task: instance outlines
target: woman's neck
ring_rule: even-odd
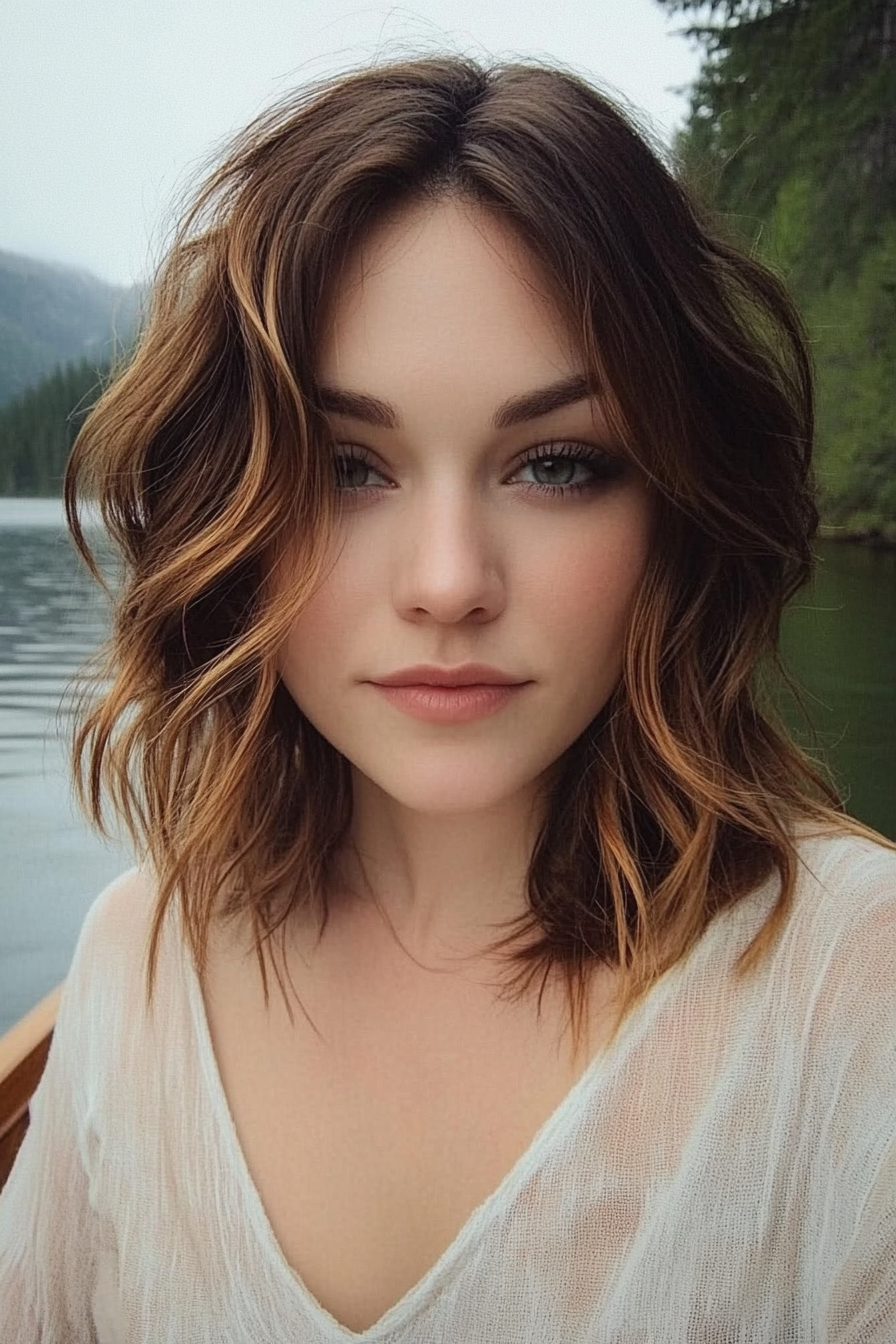
[[[535,793],[508,801],[495,808],[470,814],[424,814],[403,806],[364,779],[355,786],[351,838],[337,866],[338,884],[346,893],[347,902],[375,908],[405,948],[424,959],[438,956],[447,949],[469,953],[490,943],[503,931],[499,926],[527,912],[527,871],[541,816]]]

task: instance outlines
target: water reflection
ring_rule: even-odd
[[[896,840],[896,565],[896,552],[822,541],[817,547],[818,561],[814,584],[794,600],[782,629],[782,654],[807,692],[805,705],[852,814]],[[801,723],[795,714],[786,715],[795,731]]]
[[[98,590],[77,561],[67,537],[53,528],[0,528],[0,778],[35,773],[40,767],[40,752],[35,750],[51,731],[61,699],[76,671],[106,636],[106,613]]]
[[[107,620],[105,600],[76,555],[64,527],[60,503],[52,500],[0,500],[0,857],[0,1033],[66,974],[77,933],[89,904],[110,879],[132,863],[124,845],[106,845],[92,834],[74,809],[69,782],[65,739],[69,725],[59,706],[80,667],[106,636]]]

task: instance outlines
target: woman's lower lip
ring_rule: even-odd
[[[389,686],[373,683],[390,703],[410,716],[432,722],[457,723],[469,722],[493,713],[505,706],[527,684],[503,685],[487,684],[453,687],[419,684],[404,686]]]

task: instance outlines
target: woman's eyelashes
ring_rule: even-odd
[[[534,479],[520,482],[541,494],[567,494],[595,491],[625,474],[626,464],[621,458],[609,452],[578,442],[560,442],[541,445],[528,451],[509,479],[508,484],[522,473],[531,469]]]
[[[363,448],[352,447],[335,453],[333,457],[333,465],[337,490],[343,493],[368,493],[381,488],[392,488],[391,484],[374,464],[372,459]],[[384,485],[372,485],[364,478],[370,475],[379,475]]]
[[[582,443],[571,441],[559,441],[540,445],[527,451],[505,479],[505,484],[520,484],[527,490],[543,495],[559,497],[596,491],[624,475],[627,469],[625,461],[613,453]],[[373,456],[359,446],[351,445],[333,455],[336,488],[341,494],[368,495],[395,488],[381,467],[377,466]],[[370,476],[379,477],[379,482],[371,482]],[[530,472],[530,479],[522,478]]]

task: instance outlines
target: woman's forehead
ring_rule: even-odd
[[[569,329],[535,258],[506,225],[486,210],[468,202],[450,199],[413,205],[383,221],[351,254],[331,297],[318,351],[318,380],[323,383],[344,381],[346,368],[389,378],[392,367],[425,369],[435,361],[459,369],[484,360],[499,378],[503,366],[522,367],[522,376],[544,382],[550,369],[568,376],[582,367]]]

